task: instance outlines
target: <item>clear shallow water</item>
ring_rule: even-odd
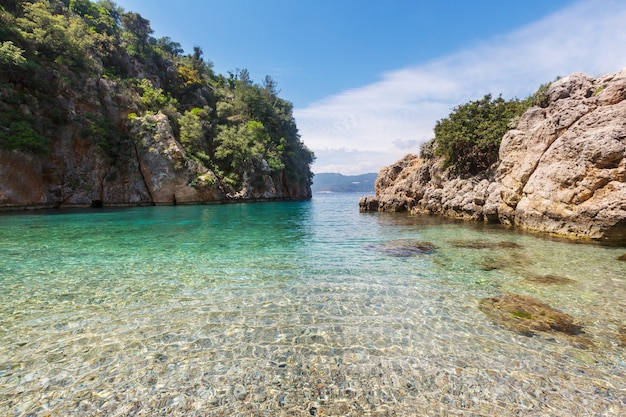
[[[312,201],[218,206],[181,206],[4,215],[0,216],[0,416],[76,415],[355,415],[510,415],[617,416],[626,414],[626,348],[619,346],[619,329],[626,324],[626,262],[616,261],[626,250],[551,240],[498,227],[403,215],[358,213],[358,195],[317,195]],[[525,337],[495,326],[478,308],[479,299],[511,292],[533,296],[575,317],[596,346],[585,351],[560,338]],[[382,242],[406,238],[433,243],[438,249],[433,253],[400,258],[371,249]],[[564,285],[531,284],[523,278],[550,273],[576,280]],[[460,242],[515,242],[519,248],[468,249],[458,247]]]

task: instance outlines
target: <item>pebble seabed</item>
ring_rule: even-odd
[[[151,241],[140,233],[151,225],[145,223],[125,234],[134,221],[91,234],[95,219],[78,228],[78,219],[19,217],[22,239],[0,238],[0,416],[569,416],[626,416],[626,349],[622,340],[626,319],[626,263],[616,260],[625,250],[559,242],[483,228],[476,230],[459,225],[397,224],[396,217],[366,216],[347,223],[347,215],[298,220],[274,231],[277,223],[257,215],[259,225],[232,225],[242,214],[206,226],[212,213],[233,213],[217,208],[138,209],[138,219],[158,216]],[[533,297],[573,317],[592,343],[582,348],[555,333],[527,337],[497,326],[479,309],[480,299],[513,292]],[[527,276],[567,276],[566,284],[527,281]],[[427,251],[405,243],[412,239],[429,243]],[[389,252],[387,242],[398,239],[403,250]],[[245,206],[237,209],[269,212],[270,208]],[[458,245],[458,241],[479,241],[481,245]],[[119,222],[120,213],[112,213],[110,222]],[[214,238],[218,225],[223,239]],[[355,222],[368,222],[359,230]],[[236,239],[244,231],[246,241]]]
[[[128,304],[101,305],[110,294],[90,299],[68,295],[56,307],[56,315],[23,317],[46,306],[35,304],[12,320],[23,322],[22,328],[3,334],[0,364],[0,414],[10,416],[112,415],[127,416],[171,415],[176,416],[390,416],[394,415],[525,416],[620,416],[626,411],[626,381],[624,357],[613,342],[597,337],[595,349],[580,349],[557,337],[526,337],[496,327],[478,312],[475,300],[458,294],[455,303],[449,301],[454,294],[408,288],[398,277],[393,284],[354,282],[349,292],[345,283],[317,282],[304,287],[285,283],[259,289],[230,287],[205,291],[206,300],[180,294],[173,300],[150,300],[154,294],[124,294],[125,288],[111,291]]]

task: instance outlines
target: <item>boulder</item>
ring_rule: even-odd
[[[577,347],[582,348],[589,348],[594,344],[582,335],[584,333],[581,326],[576,324],[572,316],[554,309],[546,304],[532,297],[516,294],[508,294],[501,296],[482,299],[479,303],[479,309],[484,313],[497,325],[526,336],[532,336],[543,335],[564,337]]]
[[[219,200],[222,196],[217,177],[204,166],[188,157],[182,145],[175,139],[167,116],[160,112],[154,115],[150,114],[133,119],[131,133],[135,140],[139,167],[152,201],[156,205],[194,203]]]

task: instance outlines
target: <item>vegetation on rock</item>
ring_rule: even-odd
[[[529,102],[516,99],[507,101],[500,97],[494,99],[488,93],[483,99],[472,101],[456,107],[448,117],[438,121],[434,127],[435,137],[434,155],[444,157],[445,165],[453,168],[455,173],[474,175],[485,170],[498,160],[498,152],[501,140],[504,135],[511,127],[511,123],[529,107]]]
[[[161,112],[167,116],[175,137],[182,145],[188,157],[200,162],[235,190],[257,170],[280,179],[279,183],[310,185],[312,174],[309,167],[315,156],[301,141],[292,113],[292,104],[278,96],[276,82],[268,75],[261,84],[253,83],[247,70],[237,70],[226,75],[214,74],[211,61],[204,59],[202,48],[195,47],[193,53],[185,55],[180,44],[167,37],[155,38],[149,21],[136,13],[125,11],[110,0],[91,1],[87,0],[10,0],[0,7],[0,149],[21,151],[46,157],[55,136],[67,126],[75,128],[82,140],[97,143],[103,154],[114,160],[127,158],[135,140],[131,131],[138,131],[136,124],[150,124],[151,116]]]
[[[533,104],[517,120],[502,101],[489,98],[461,106],[450,117],[439,122],[436,133],[445,132],[423,146],[419,157],[409,154],[395,163],[380,170],[376,182],[376,196],[363,197],[359,203],[360,211],[407,211],[412,214],[435,214],[457,218],[497,223],[574,238],[595,239],[614,244],[626,243],[626,211],[621,203],[626,200],[626,190],[624,177],[626,141],[624,94],[626,87],[626,68],[594,79],[583,73],[574,73],[542,87],[531,97],[513,105],[513,109]],[[507,124],[511,127],[502,136],[494,134]],[[501,267],[490,261],[485,267],[490,269]]]
[[[531,96],[523,100],[517,99],[505,100],[500,96],[494,99],[491,94],[487,94],[481,99],[465,103],[455,107],[448,117],[437,121],[434,129],[435,137],[421,146],[420,157],[427,159],[435,157],[442,157],[444,161],[444,166],[451,168],[454,174],[462,176],[470,176],[483,172],[498,161],[498,152],[502,138],[507,131],[515,126],[520,116],[533,104],[544,108],[547,104],[546,91],[550,83],[543,85]]]

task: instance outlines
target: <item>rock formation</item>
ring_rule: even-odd
[[[237,191],[227,185],[202,163],[189,157],[183,147],[175,137],[167,117],[160,113],[143,116],[133,123],[129,133],[135,142],[122,151],[123,157],[115,160],[107,156],[97,144],[80,138],[77,127],[69,125],[52,137],[51,154],[43,157],[17,151],[0,150],[0,209],[107,206],[153,205],[185,204],[215,202],[299,199],[311,198],[311,189],[300,184],[284,184],[284,179],[279,175],[273,175],[261,166],[250,166],[245,172],[243,185]]]
[[[382,253],[389,256],[403,258],[426,254],[431,254],[437,251],[437,247],[430,242],[423,242],[410,239],[401,239],[399,240],[385,241],[383,242],[365,245],[365,249]]]
[[[213,72],[211,60],[205,60],[200,46],[185,55],[181,45],[168,37],[154,38],[148,20],[136,13],[123,11],[112,2],[19,2],[0,5],[1,33],[0,49],[6,52],[0,59],[0,210],[31,208],[107,206],[303,199],[310,198],[313,154],[301,140],[293,115],[293,104],[279,97],[275,81],[268,75],[262,84],[254,83],[247,70],[239,70],[226,76]]]
[[[442,160],[434,159],[425,160],[415,155],[408,155],[394,164],[380,170],[376,184],[376,196],[365,197],[360,200],[360,210],[401,211],[444,215],[459,218],[498,222],[526,229],[572,237],[597,239],[619,242],[626,242],[626,68],[624,70],[595,79],[581,73],[576,73],[552,83],[546,91],[545,107],[534,106],[525,112],[515,127],[503,137],[499,152],[499,161],[487,171],[469,178],[456,177],[443,168]]]

